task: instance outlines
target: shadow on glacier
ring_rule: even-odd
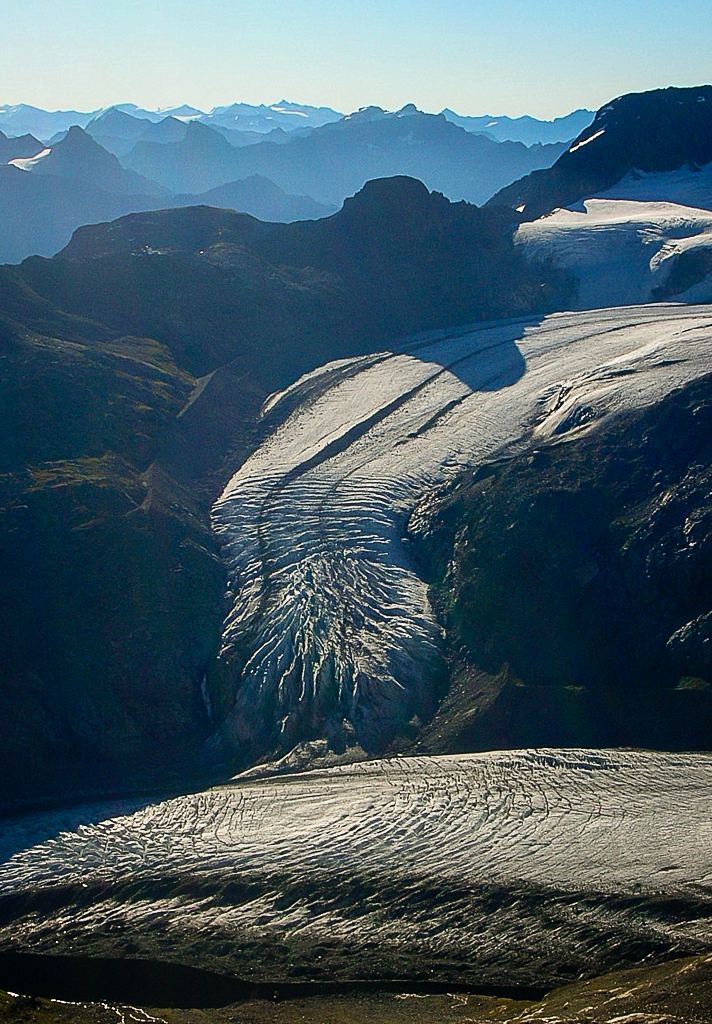
[[[147,807],[161,802],[167,797],[158,795],[151,797],[124,798],[113,800],[90,801],[76,805],[25,813],[9,814],[0,818],[0,866],[15,855],[58,837],[63,833],[74,832],[86,825],[94,825],[107,820],[132,814]]]
[[[427,362],[433,362],[458,378],[472,391],[494,391],[511,386],[521,379],[526,370],[526,361],[517,344],[527,332],[541,324],[544,318],[544,314],[532,317],[472,324],[446,330],[428,332],[406,339],[399,345],[393,346],[392,351],[409,355]]]

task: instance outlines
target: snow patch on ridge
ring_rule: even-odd
[[[605,132],[605,127],[592,135],[581,141],[573,144],[569,149],[569,153],[573,153],[592,142],[596,139],[602,136]]]
[[[24,171],[31,171],[37,164],[51,153],[51,148],[46,148],[34,156],[29,158],[14,158],[7,162],[12,166]]]

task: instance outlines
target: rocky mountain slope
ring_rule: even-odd
[[[516,218],[447,202],[414,181],[375,182],[332,219],[290,226],[263,224],[243,215],[203,208],[145,214],[79,232],[61,259],[34,259],[0,272],[2,368],[2,516],[0,589],[6,670],[1,695],[3,720],[14,724],[2,735],[3,798],[164,784],[201,772],[201,746],[232,704],[233,681],[216,671],[226,581],[207,513],[227,478],[254,445],[257,413],[264,397],[329,358],[352,355],[387,343],[396,335],[465,319],[531,310],[561,301],[563,284],[546,272],[528,268],[511,241]]]
[[[489,200],[493,205],[507,205],[520,210],[529,221],[550,212],[557,207],[566,207],[596,196],[620,182],[629,174],[672,171],[687,166],[698,168],[712,162],[712,86],[703,85],[695,88],[671,88],[621,96],[601,108],[590,126],[585,129],[551,168],[535,172],[503,189]]]
[[[428,730],[424,749],[443,744],[458,748],[545,745],[553,740],[573,744],[708,749],[712,735],[712,638],[709,477],[711,460],[712,377],[706,375],[638,411],[597,418],[593,408],[572,397],[568,385],[549,399],[553,424],[535,426],[530,439],[512,458],[484,467],[439,498],[430,499],[412,518],[409,533],[435,586],[435,600],[448,630],[455,685],[448,705]]]

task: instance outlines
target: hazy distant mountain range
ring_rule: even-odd
[[[65,111],[51,112],[25,104],[0,106],[0,129],[7,135],[33,134],[45,141],[74,125],[85,127],[109,111],[125,113],[136,119],[158,122],[170,117],[185,121],[196,119],[217,128],[262,134],[278,129],[286,131],[317,127],[340,119],[345,115],[331,108],[302,105],[283,100],[271,105],[238,103],[215,107],[207,113],[188,105],[158,110],[148,110],[127,102],[91,112]],[[568,115],[549,121],[528,117],[513,118],[487,115],[476,117],[458,114],[447,108],[441,112],[450,120],[468,130],[487,134],[499,141],[521,141],[528,145],[570,141],[593,119],[594,111],[578,110]]]
[[[309,195],[320,202],[338,206],[371,178],[408,173],[453,200],[465,199],[480,205],[497,190],[498,182],[508,182],[517,176],[518,167],[547,167],[560,155],[564,145],[527,147],[520,143],[498,142],[463,130],[439,115],[425,114],[410,105],[392,114],[374,106],[303,134],[290,135],[282,145],[275,145],[271,138],[254,145],[235,148],[221,134],[199,122],[188,123],[183,140],[170,144],[139,140],[123,159],[124,165],[174,191],[198,192],[257,173],[269,178],[288,193]]]
[[[0,169],[0,262],[18,262],[30,254],[50,256],[65,244],[79,225],[111,220],[128,213],[173,206],[216,205],[248,212],[265,220],[282,221],[319,218],[334,212],[335,207],[318,203],[309,196],[288,195],[273,182],[254,174],[244,174],[239,181],[219,179],[219,187],[203,194],[189,194],[186,188],[177,196],[163,185],[122,166],[117,156],[105,149],[80,127],[74,125],[57,144],[45,148],[30,135],[10,140],[0,133],[0,159],[6,158]],[[223,138],[208,127],[203,129],[217,143],[229,147]]]
[[[372,178],[410,174],[451,199],[482,203],[503,186],[533,170],[550,166],[566,147],[564,142],[530,145],[496,139],[458,126],[444,115],[424,114],[411,104],[394,113],[373,106],[344,117],[329,108],[302,107],[285,102],[268,107],[240,104],[217,108],[205,116],[190,106],[157,113],[125,105],[110,108],[89,117],[72,112],[51,114],[23,106],[0,110],[0,197],[0,262],[16,262],[31,254],[51,255],[68,242],[74,229],[85,223],[110,220],[123,214],[163,207],[204,204],[225,206],[276,222],[328,216]],[[12,137],[12,132],[30,125],[37,133]]]
[[[464,116],[446,108],[442,113],[447,119],[471,132],[483,133],[497,141],[519,141],[526,145],[547,144],[569,141],[579,135],[592,121],[595,112],[587,109],[580,109],[551,121],[543,121],[526,115],[518,118],[482,116]]]

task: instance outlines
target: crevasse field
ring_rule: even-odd
[[[543,750],[379,761],[275,779],[244,781],[130,811],[105,805],[26,819],[4,833],[5,860],[0,869],[0,947],[82,956],[139,956],[201,966],[258,980],[403,978],[481,984],[545,985],[656,956],[707,949],[712,905],[712,756],[632,752]]]
[[[327,735],[340,731],[345,721],[367,748],[387,739],[396,725],[422,710],[438,666],[438,627],[429,604],[427,587],[414,570],[403,536],[407,516],[428,491],[500,455],[525,436],[546,439],[590,428],[599,418],[655,401],[679,385],[712,370],[712,313],[708,307],[652,305],[552,315],[540,321],[518,321],[447,332],[413,341],[397,351],[331,364],[303,378],[268,404],[266,416],[283,419],[233,477],[214,508],[213,525],[225,544],[232,597],[223,639],[226,652],[249,639],[247,660],[230,727],[237,742],[249,740],[269,722],[287,736],[297,723],[317,722]]]

